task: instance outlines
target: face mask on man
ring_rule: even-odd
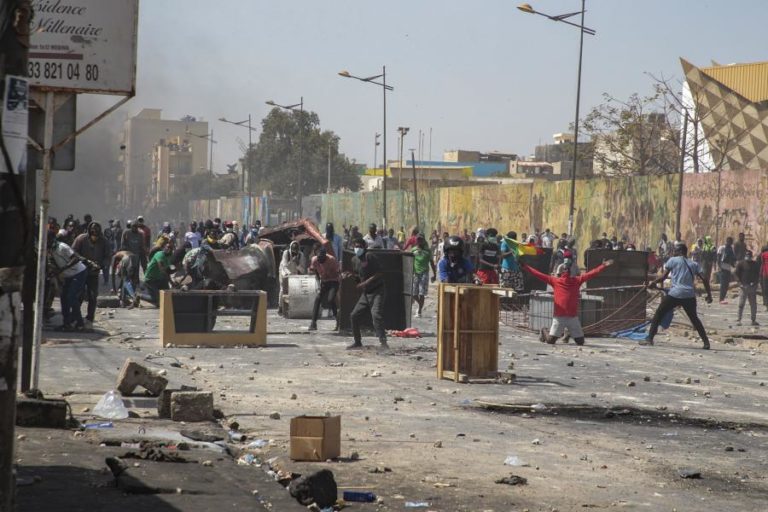
[[[356,247],[355,249],[354,247],[354,253],[357,257],[361,257],[365,253],[365,249],[360,247]]]

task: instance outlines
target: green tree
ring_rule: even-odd
[[[354,166],[345,155],[338,152],[339,137],[329,130],[321,130],[317,113],[304,111],[285,111],[275,107],[262,121],[262,132],[257,143],[244,157],[247,170],[249,159],[252,164],[252,191],[271,190],[279,197],[292,198],[297,197],[299,170],[301,167],[302,193],[308,195],[327,191],[328,186],[328,156],[330,147],[331,161],[331,190],[360,190],[361,183]]]
[[[584,132],[591,137],[594,143],[593,154],[594,170],[595,174],[622,175],[641,175],[664,174],[674,172],[678,170],[679,150],[678,146],[679,130],[676,120],[664,103],[661,92],[657,90],[652,95],[644,97],[635,93],[625,100],[618,99],[608,94],[603,94],[605,102],[592,109],[582,121]]]

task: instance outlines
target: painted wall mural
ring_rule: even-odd
[[[550,228],[558,234],[567,231],[570,182],[537,181],[510,185],[481,185],[468,187],[430,188],[420,185],[418,196],[420,223],[426,231],[457,233],[492,226],[502,231],[530,232],[535,228]],[[673,238],[677,211],[678,175],[666,175],[578,180],[576,188],[576,235],[582,248],[604,232],[620,237],[624,235],[639,248],[655,247],[662,232]],[[768,239],[768,170],[747,170],[718,173],[686,174],[684,178],[681,229],[684,240],[694,244],[696,238],[708,235],[720,241],[743,231],[753,249],[759,249]],[[364,230],[371,221],[380,225],[383,216],[382,193],[378,191],[323,195],[321,199],[321,224],[331,221],[339,228],[357,224]],[[412,191],[389,190],[387,196],[389,227],[408,229],[415,225],[416,204]],[[222,218],[247,219],[245,201],[234,199],[214,200],[213,212]],[[207,200],[189,203],[192,218],[207,218]],[[260,207],[259,198],[254,198],[253,207]]]

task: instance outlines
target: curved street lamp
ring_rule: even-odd
[[[299,145],[299,162],[297,174],[297,212],[298,218],[301,218],[302,214],[303,185],[302,187],[303,172],[302,168],[303,162],[303,153],[302,148],[304,135],[301,123],[301,119],[303,118],[303,96],[302,96],[299,103],[288,105],[279,104],[270,99],[264,103],[273,107],[291,111],[299,110],[300,114],[299,123],[299,130],[301,139]]]
[[[387,194],[387,147],[386,102],[386,92],[395,90],[392,86],[386,84],[386,66],[382,66],[382,74],[366,77],[361,77],[353,75],[346,70],[338,72],[339,76],[373,84],[382,87],[383,95],[383,158],[382,197],[382,210],[383,218],[382,227],[386,229],[387,225],[387,202],[386,198]],[[381,79],[380,83],[375,80]]]
[[[246,156],[247,160],[247,170],[243,175],[242,191],[250,194],[252,185],[252,173],[250,152],[252,148],[252,132],[258,131],[251,126],[251,115],[249,113],[248,119],[239,122],[235,122],[228,120],[224,117],[220,117],[218,121],[249,129],[248,137],[249,135],[248,146],[248,152]],[[246,181],[245,175],[247,171],[248,178]]]
[[[585,4],[586,0],[582,0],[582,8],[580,11],[558,15],[550,15],[537,11],[528,3],[521,4],[517,7],[519,10],[528,14],[536,14],[547,18],[553,21],[560,22],[576,27],[580,29],[580,39],[576,98],[576,106],[574,126],[573,157],[571,176],[570,198],[568,228],[568,234],[573,235],[574,227],[575,205],[576,170],[578,151],[578,140],[580,97],[582,66],[583,44],[584,34],[595,35],[596,31],[590,28],[584,26]],[[566,19],[577,15],[581,15],[581,19],[579,25]]]

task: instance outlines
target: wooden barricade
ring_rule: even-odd
[[[498,375],[499,301],[498,288],[493,286],[484,286],[440,283],[438,291],[438,333],[437,356],[437,377],[453,380],[457,382],[466,382],[473,379],[496,379]]]
[[[206,291],[202,290],[188,291],[164,290],[160,292],[160,340],[164,347],[172,344],[176,346],[204,346],[213,347],[245,345],[266,345],[266,317],[267,293],[260,290],[236,291]],[[248,330],[213,330],[216,322],[216,318],[223,316],[241,316],[250,318]],[[237,305],[248,304],[240,309],[230,308],[219,308],[231,302]]]

